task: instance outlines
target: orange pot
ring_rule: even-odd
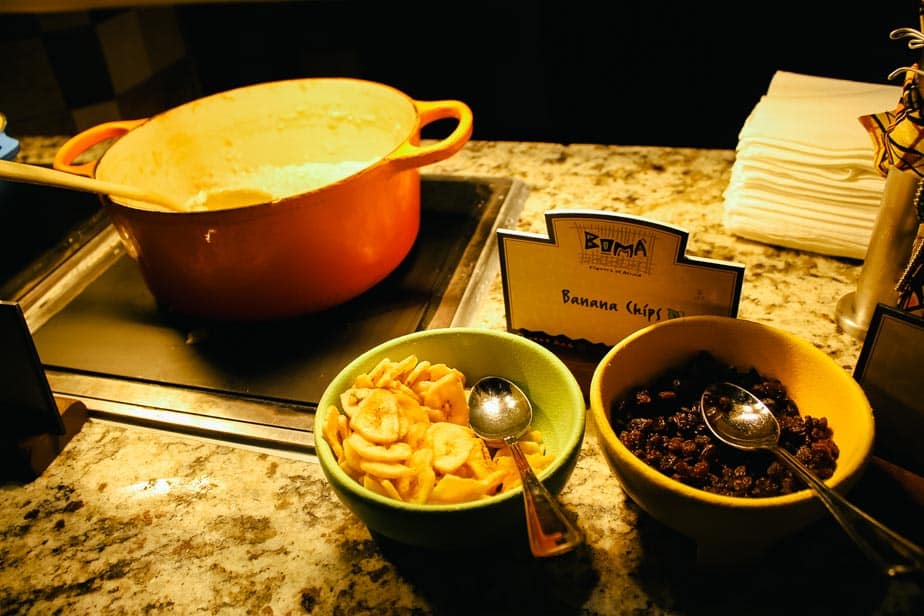
[[[260,320],[312,313],[343,303],[379,283],[402,262],[417,238],[420,220],[420,167],[444,159],[459,151],[472,136],[472,112],[459,100],[418,101],[393,88],[379,83],[343,78],[314,78],[258,84],[198,99],[148,119],[102,123],[75,136],[61,147],[54,160],[54,168],[147,189],[183,202],[203,191],[233,185],[243,177],[275,169],[273,181],[290,191],[260,204],[217,210],[173,212],[114,197],[103,197],[103,203],[129,254],[136,259],[149,289],[163,307],[183,314],[225,320]],[[421,127],[447,117],[458,121],[453,131],[441,141],[420,145]],[[74,165],[75,159],[96,144],[116,138],[98,160]],[[341,175],[330,180],[303,177],[304,165],[324,167]]]

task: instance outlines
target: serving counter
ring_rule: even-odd
[[[78,613],[107,614],[147,613],[266,614],[554,613],[559,614],[815,613],[910,614],[924,609],[923,589],[914,581],[882,579],[828,516],[775,548],[753,567],[717,571],[697,566],[695,545],[650,518],[625,496],[602,456],[590,424],[577,466],[560,499],[586,533],[587,544],[573,553],[550,559],[532,559],[524,542],[464,553],[428,553],[375,538],[336,498],[312,458],[267,451],[91,418],[38,480],[0,485],[0,614]],[[855,288],[861,263],[744,241],[727,233],[722,225],[723,195],[734,158],[734,151],[641,147],[471,141],[451,159],[423,169],[425,173],[507,177],[521,180],[530,190],[515,228],[545,234],[544,212],[554,209],[591,209],[634,214],[688,230],[688,255],[738,262],[746,266],[738,317],[779,326],[808,340],[852,373],[862,343],[837,328],[834,309],[839,298]],[[900,488],[900,475],[877,459],[850,498],[919,543],[924,529],[907,523],[924,513],[924,505]],[[499,275],[473,318],[474,326],[503,329],[507,325]],[[53,139],[23,139],[20,162],[47,163],[60,142]]]

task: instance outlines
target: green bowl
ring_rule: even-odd
[[[332,450],[320,432],[331,406],[340,407],[340,394],[350,388],[358,375],[370,370],[384,358],[398,361],[412,354],[422,361],[445,364],[465,373],[467,387],[487,375],[503,376],[519,385],[530,398],[534,411],[533,428],[541,431],[548,452],[554,454],[554,461],[539,473],[539,478],[552,494],[559,494],[574,470],[585,432],[586,404],[580,385],[565,364],[553,353],[536,342],[504,331],[475,328],[446,328],[417,332],[393,339],[370,349],[352,361],[335,376],[323,393],[316,414],[316,451],[324,474],[338,498],[373,532],[400,543],[419,547],[441,549],[479,548],[489,544],[526,538],[522,490],[518,488],[492,498],[452,505],[412,504],[385,497],[363,487],[340,468]]]

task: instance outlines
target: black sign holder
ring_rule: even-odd
[[[921,382],[921,366],[924,361],[924,319],[880,302],[875,308],[853,376],[863,388],[875,413],[876,427],[876,454],[924,478],[924,450],[921,446],[921,436],[924,432],[924,403],[920,394]]]
[[[19,303],[0,300],[0,479],[30,482],[39,477],[87,421],[87,408],[82,402],[53,395]]]

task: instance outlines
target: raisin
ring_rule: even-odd
[[[614,430],[626,447],[647,464],[678,481],[715,493],[738,496],[765,497],[788,494],[805,486],[771,455],[742,452],[715,439],[702,421],[699,396],[709,383],[726,380],[749,389],[765,402],[781,423],[780,445],[792,453],[823,480],[834,473],[839,452],[826,418],[802,417],[796,404],[789,398],[785,385],[777,379],[765,377],[753,368],[745,371],[723,364],[703,350],[686,362],[634,390],[625,398],[613,401],[611,419]]]

